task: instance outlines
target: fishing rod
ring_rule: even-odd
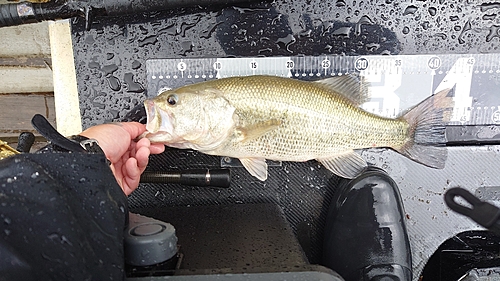
[[[42,3],[22,2],[0,5],[0,27],[13,26],[50,20],[66,19],[76,17],[81,17],[85,19],[87,31],[89,29],[93,18],[97,16],[120,16],[128,14],[135,14],[144,12],[159,11],[182,7],[198,6],[228,5],[245,2],[250,2],[250,0],[82,0],[78,1],[74,0],[54,0],[48,2]]]

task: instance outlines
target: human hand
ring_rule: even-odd
[[[123,122],[121,123],[111,123],[94,126],[87,129],[78,135],[80,135],[97,140],[106,157],[111,163],[111,169],[118,183],[126,195],[128,195],[137,188],[139,184],[140,176],[145,169],[148,163],[149,154],[155,154],[162,153],[165,148],[163,144],[151,144],[147,138],[143,138],[137,142],[133,141],[144,132],[146,131],[145,125],[137,122]]]

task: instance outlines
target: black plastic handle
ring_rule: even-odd
[[[493,231],[498,234],[500,234],[500,209],[497,207],[487,202],[482,201],[465,189],[458,187],[454,187],[447,191],[444,196],[445,202],[449,208],[458,213],[467,216],[482,226]],[[460,204],[455,200],[461,198],[467,202],[470,206],[465,206]]]
[[[31,121],[33,127],[44,137],[49,141],[54,144],[55,144],[64,149],[75,152],[86,152],[86,150],[78,143],[68,139],[61,135],[48,121],[45,117],[39,114],[35,114]]]
[[[35,140],[35,137],[33,133],[29,132],[24,132],[19,135],[18,140],[17,151],[18,151],[22,153],[29,153],[32,146]]]
[[[173,183],[194,186],[207,186],[227,188],[229,187],[231,178],[229,169],[215,169],[211,170],[205,169],[194,169],[192,170],[162,172],[156,171],[158,172],[145,171],[141,176],[140,183]]]

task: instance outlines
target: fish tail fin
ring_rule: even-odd
[[[428,98],[413,108],[401,117],[409,123],[409,140],[399,148],[395,148],[398,152],[417,162],[430,167],[440,169],[444,168],[447,155],[445,128],[445,121],[450,117],[446,110],[453,106],[452,98],[446,96],[451,89],[446,89]]]

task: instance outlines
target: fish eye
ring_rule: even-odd
[[[173,106],[177,104],[178,98],[178,96],[174,94],[172,94],[167,97],[167,102],[171,105]]]

